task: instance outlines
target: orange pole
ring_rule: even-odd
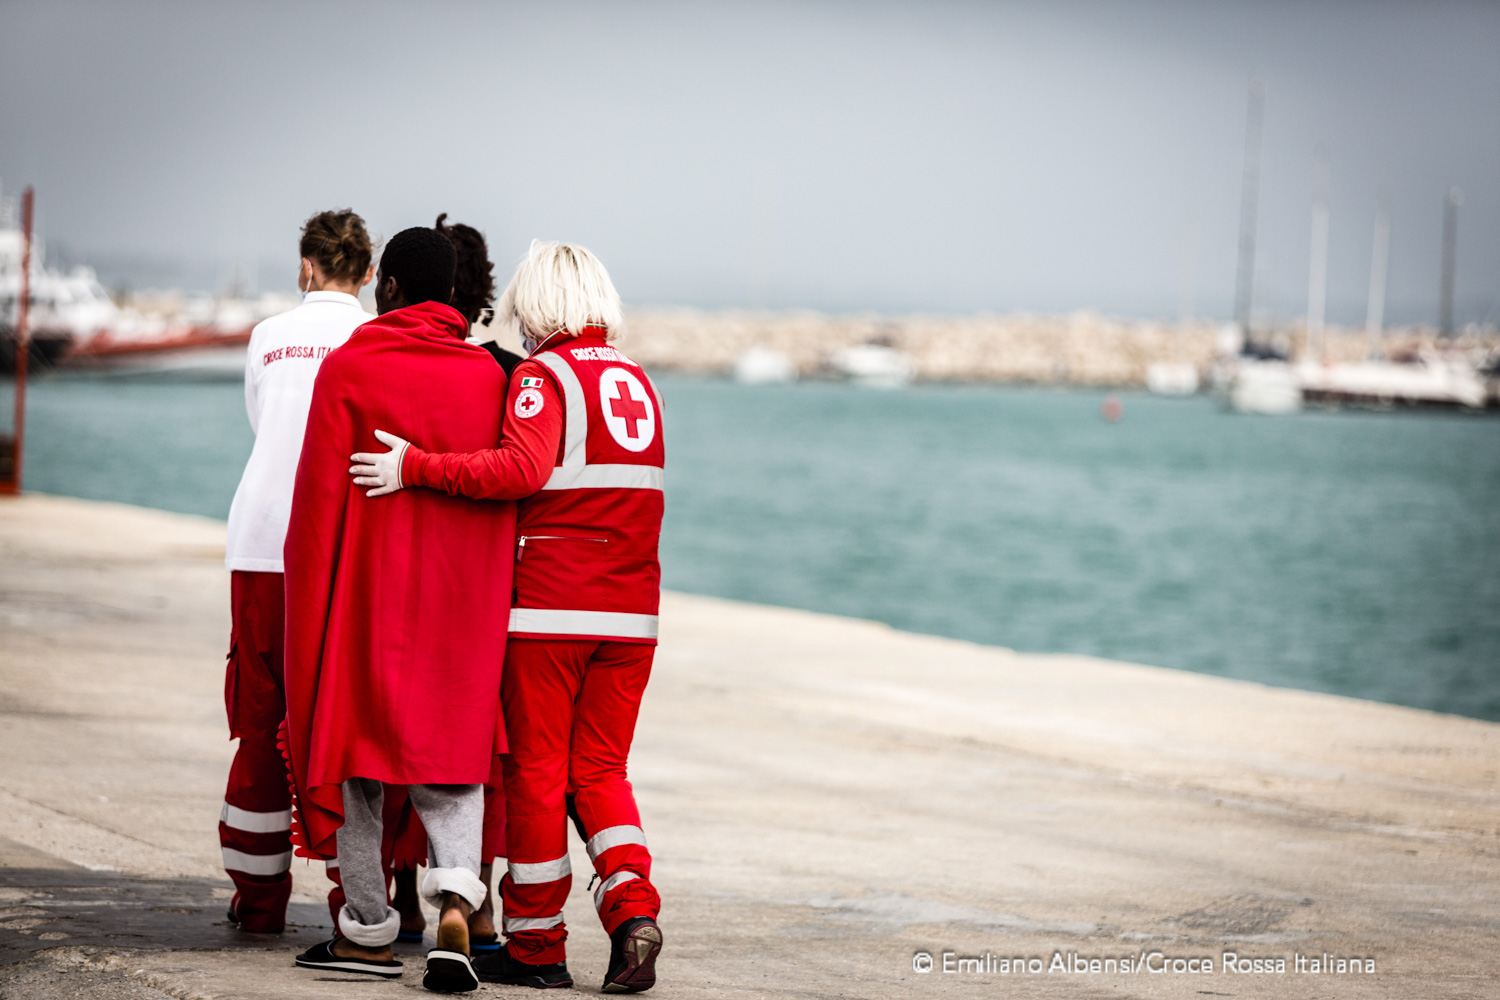
[[[29,354],[29,328],[30,270],[32,249],[34,190],[28,185],[22,197],[22,236],[23,240],[19,298],[15,334],[16,346],[15,375],[13,471],[11,481],[0,485],[0,491],[19,494],[22,484],[22,470],[25,423],[25,406],[26,384]]]

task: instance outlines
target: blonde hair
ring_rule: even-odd
[[[576,335],[588,326],[604,327],[607,340],[614,340],[624,332],[623,310],[619,296],[602,262],[586,248],[572,244],[533,240],[496,306],[496,321],[507,326],[519,326],[517,333],[541,340],[560,330]]]

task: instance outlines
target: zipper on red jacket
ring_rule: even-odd
[[[568,540],[604,544],[608,542],[608,538],[595,538],[579,536],[541,535],[523,535],[518,537],[517,550],[517,563],[523,558],[526,545],[529,540]]]

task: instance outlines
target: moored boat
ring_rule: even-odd
[[[58,363],[76,343],[91,337],[112,323],[118,310],[91,268],[78,266],[66,272],[46,265],[42,241],[34,236],[31,256],[28,329],[28,365],[45,369]],[[17,359],[17,325],[24,243],[19,225],[15,198],[0,194],[0,373],[14,373]]]

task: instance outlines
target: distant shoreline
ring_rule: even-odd
[[[907,355],[917,380],[928,382],[980,382],[1134,388],[1147,386],[1147,367],[1157,363],[1191,364],[1205,385],[1217,359],[1224,353],[1222,321],[1206,321],[1184,324],[1105,317],[1088,311],[1064,316],[1011,315],[931,316],[836,315],[811,312],[714,311],[679,308],[634,309],[627,314],[628,333],[621,343],[634,360],[649,368],[699,374],[728,374],[744,351],[756,348],[777,352],[789,358],[799,378],[827,373],[831,355],[844,348],[875,342]],[[1440,347],[1480,356],[1500,349],[1500,327],[1472,328],[1441,342],[1434,327],[1414,326],[1387,329],[1378,344],[1385,357],[1413,356]],[[1370,339],[1363,329],[1330,326],[1325,333],[1325,357],[1330,363],[1365,361],[1370,354]],[[1267,337],[1295,358],[1305,350],[1305,332],[1300,324],[1271,332]]]

